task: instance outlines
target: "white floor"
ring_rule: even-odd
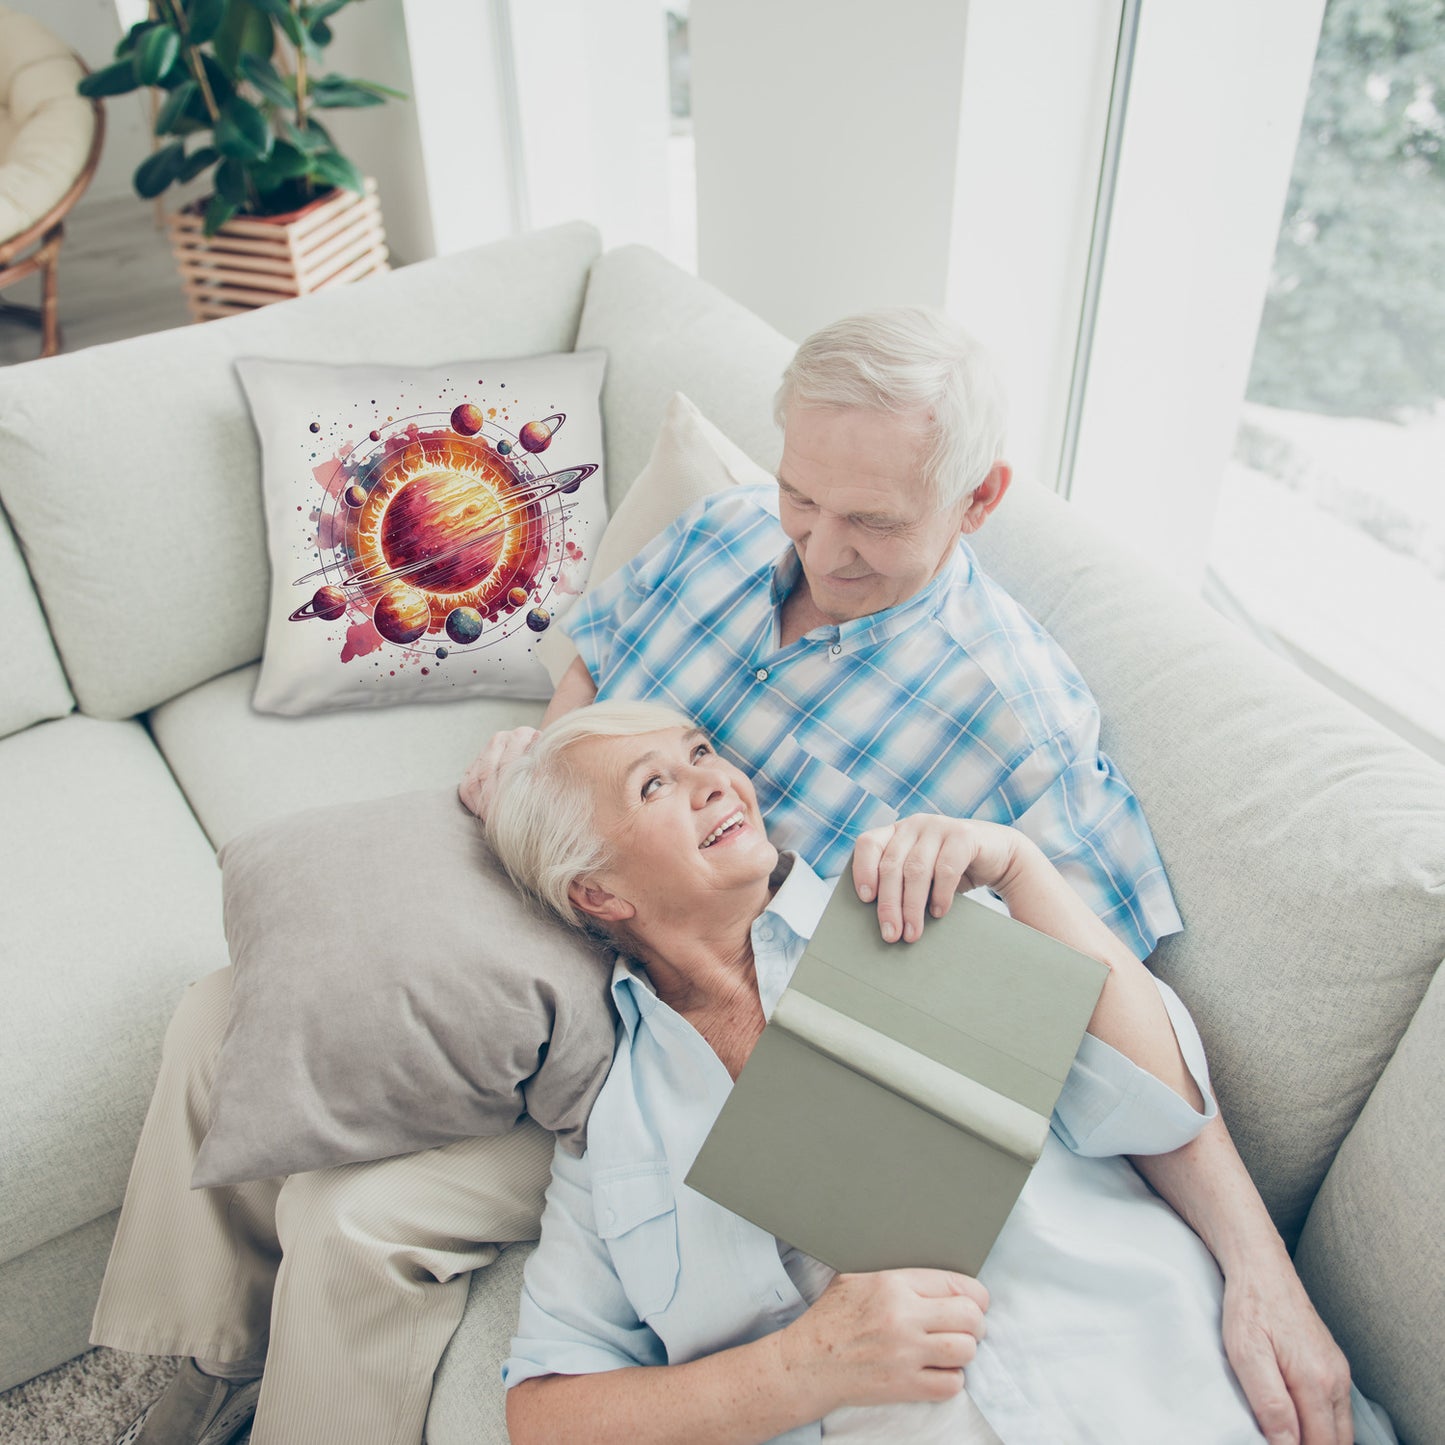
[[[128,195],[79,203],[68,218],[58,266],[58,295],[64,352],[190,323],[165,233],[157,228],[154,205]],[[0,366],[38,358],[41,342],[39,330],[0,310]],[[0,302],[38,304],[39,278],[32,278],[1,293]]]

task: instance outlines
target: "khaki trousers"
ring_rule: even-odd
[[[91,1342],[131,1352],[191,1356],[220,1363],[266,1359],[252,1445],[417,1445],[421,1441],[434,1370],[465,1308],[469,1272],[494,1260],[500,1243],[536,1239],[553,1147],[552,1136],[527,1120],[502,1137],[471,1140],[408,1156],[232,1187],[191,1191],[190,1176],[207,1127],[209,1092],[228,1015],[232,970],[225,968],[190,987],[166,1035],[160,1074],[141,1137],[93,1324]]]

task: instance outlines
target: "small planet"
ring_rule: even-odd
[[[513,449],[512,443],[506,440],[499,440],[496,444],[496,449],[499,454],[505,456],[509,454]]]
[[[539,453],[549,446],[553,436],[566,420],[565,413],[555,413],[539,421],[532,421],[525,424],[518,434],[518,441],[523,448],[530,453]]]
[[[483,414],[476,405],[465,403],[457,406],[451,413],[450,422],[453,429],[464,436],[472,436],[481,430],[484,424]]]
[[[310,432],[317,435],[321,429],[319,422],[312,422],[309,427]]]
[[[449,650],[444,646],[438,646],[435,650],[436,657],[440,660],[444,660],[449,654]]]
[[[364,503],[367,496],[367,490],[359,483],[353,482],[345,490],[343,497],[346,504],[353,508],[360,508]]]
[[[347,608],[347,595],[341,588],[330,586],[323,586],[316,591],[312,599],[311,608],[314,615],[325,620],[335,620],[343,615]]]
[[[426,594],[418,588],[398,583],[389,587],[376,605],[373,615],[373,621],[378,633],[388,640],[397,643],[410,643],[422,635],[430,621],[430,606]]]
[[[551,621],[550,613],[541,608],[533,608],[527,615],[526,620],[527,626],[532,630],[539,633],[546,630]]]
[[[377,430],[371,430],[368,435],[371,442],[378,442],[381,438],[381,433]]]
[[[523,587],[513,587],[508,593],[508,601],[514,607],[522,607],[529,601],[529,592]]]
[[[453,609],[447,616],[445,623],[445,631],[454,643],[465,645],[475,641],[481,634],[483,627],[483,616],[477,609],[469,606],[460,606]]]

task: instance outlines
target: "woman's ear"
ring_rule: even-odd
[[[634,916],[636,910],[629,902],[610,892],[595,881],[575,880],[568,888],[569,899],[579,911],[600,921],[612,923],[624,921]]]

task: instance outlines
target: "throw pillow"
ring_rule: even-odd
[[[606,355],[594,351],[426,368],[353,367],[245,359],[235,363],[261,441],[272,588],[264,655],[252,705],[259,711],[295,715],[344,706],[449,700],[468,696],[547,697],[551,689],[534,646],[580,593],[606,520],[599,396]]]
[[[396,1155],[509,1129],[524,1111],[580,1153],[588,1112],[611,1063],[615,1022],[610,1002],[611,957],[576,931],[524,903],[455,793],[447,789],[316,810],[261,825],[221,848],[225,926],[234,969],[230,1018],[210,1099],[210,1123],[192,1179],[195,1187],[229,1184]],[[403,873],[424,887],[390,887]]]
[[[632,559],[676,518],[705,498],[730,486],[774,482],[774,478],[712,424],[684,394],[673,394],[647,464],[619,504],[598,545],[588,583],[595,586]],[[579,654],[562,628],[553,628],[535,649],[555,685]]]

